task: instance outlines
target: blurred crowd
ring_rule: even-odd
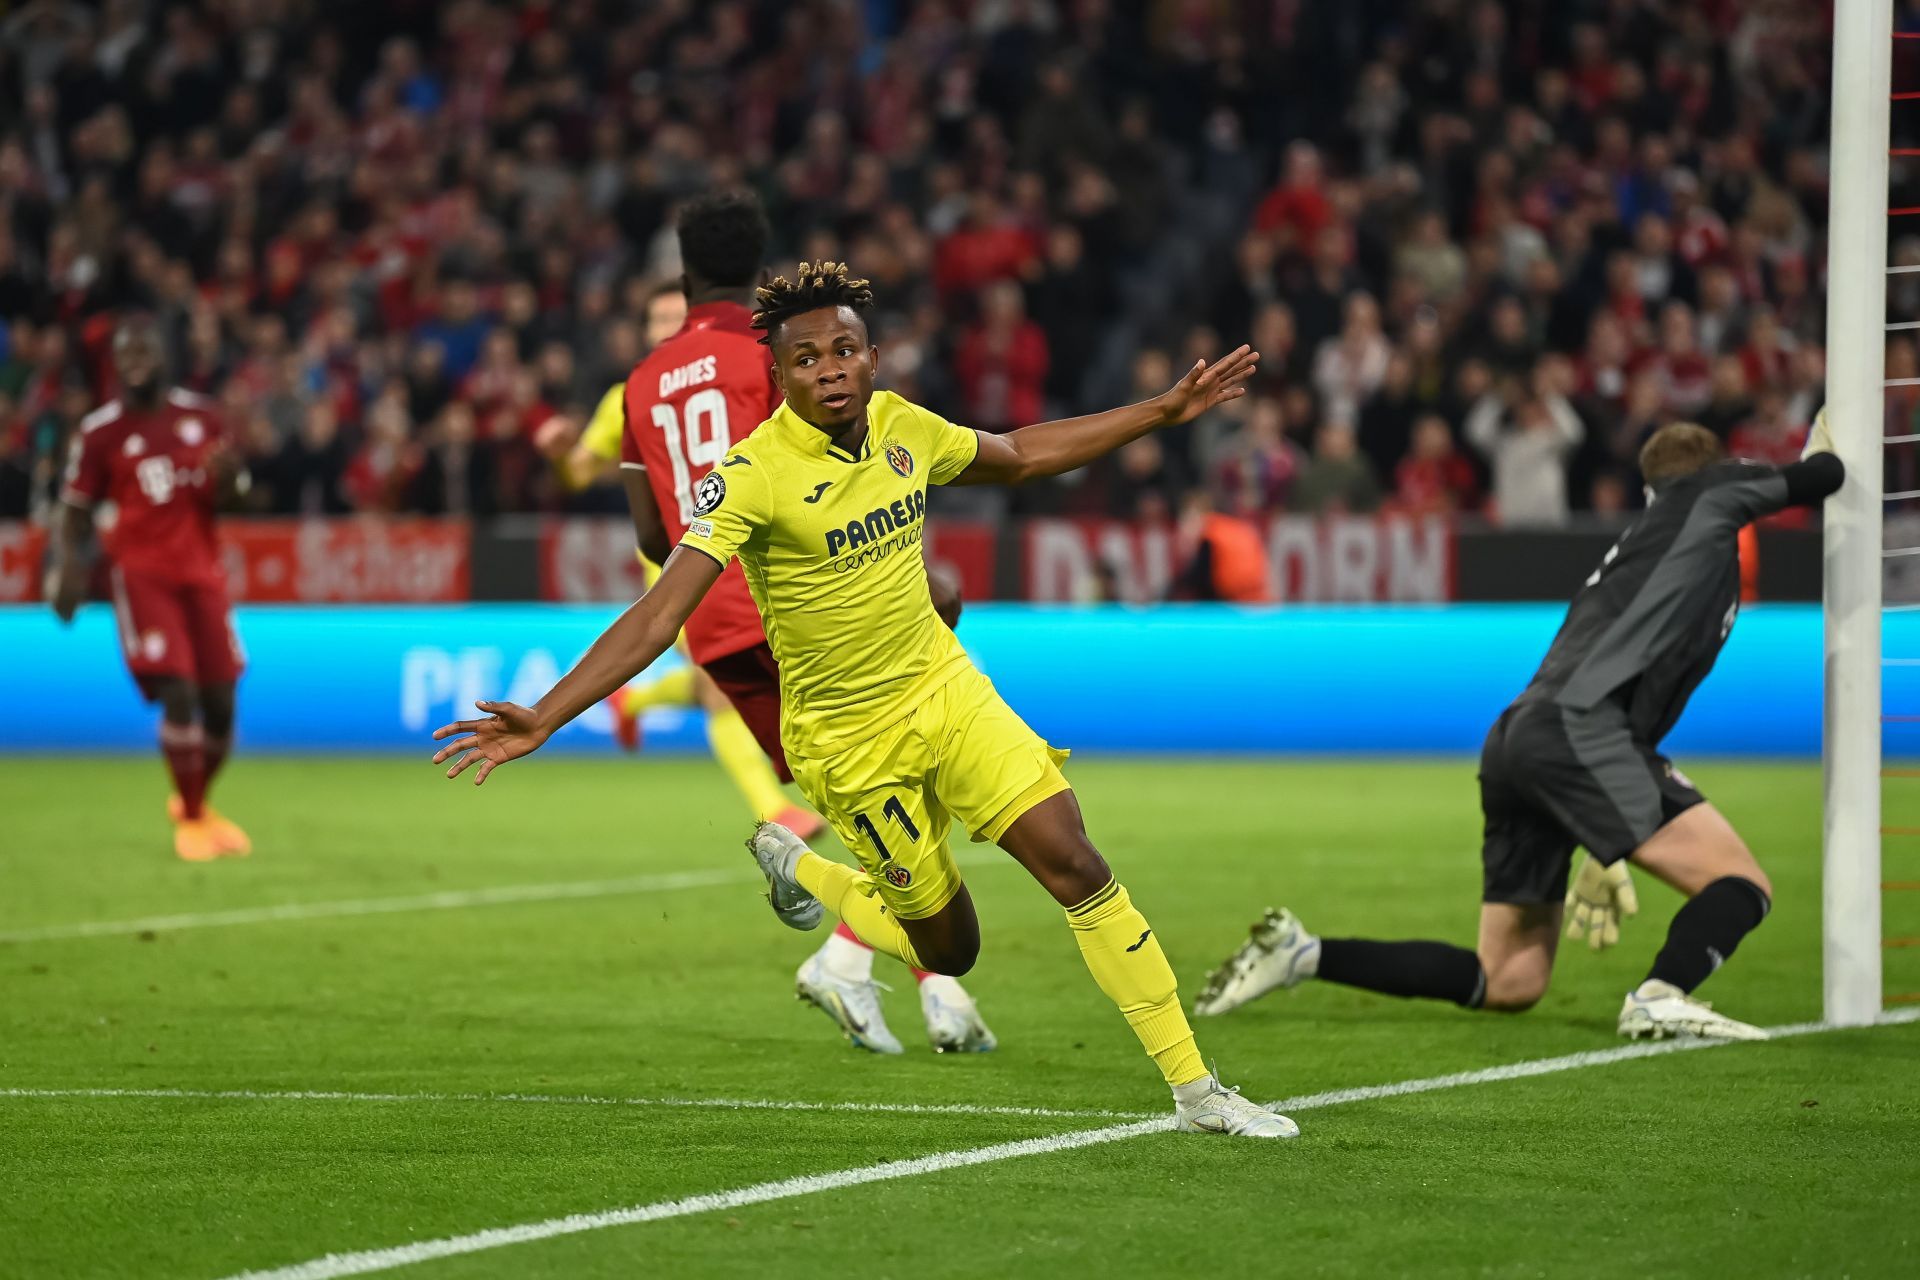
[[[1264,355],[1255,393],[1177,432],[1137,442],[1106,464],[1014,498],[1025,509],[1164,519],[1194,501],[1221,512],[1480,512],[1509,525],[1558,525],[1580,510],[1612,515],[1642,502],[1634,454],[1658,424],[1694,419],[1750,457],[1791,457],[1821,399],[1829,15],[1806,0],[400,0],[373,5],[307,0],[28,0],[0,21],[0,515],[48,502],[65,435],[112,390],[106,352],[115,317],[138,308],[164,320],[178,382],[217,398],[251,463],[258,511],[478,513],[620,505],[617,495],[568,496],[531,443],[549,417],[584,414],[672,322],[675,202],[717,184],[752,186],[768,203],[780,266],[805,256],[845,260],[876,283],[883,382],[970,424],[994,431],[1160,392],[1194,361],[1250,340]],[[1891,354],[1889,376],[1915,374],[1905,343]]]

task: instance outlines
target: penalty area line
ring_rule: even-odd
[[[227,1280],[326,1280],[385,1271],[422,1262],[597,1230],[727,1210],[886,1181],[892,1181],[1035,1155],[1055,1154],[1170,1130],[1171,1116],[759,1183],[739,1188],[611,1210],[582,1213],[396,1246],[328,1255],[305,1262],[236,1274]],[[1298,1096],[1271,1104],[1276,1110],[1297,1111],[1540,1076],[1674,1053],[1728,1047],[1737,1041],[1676,1040],[1633,1044],[1420,1079]],[[1772,1038],[1779,1039],[1845,1029],[1822,1023],[1804,1023],[1771,1028]],[[1920,1022],[1920,1008],[1884,1014],[1874,1026]]]
[[[995,1116],[1032,1118],[1143,1120],[1156,1117],[1158,1113],[1092,1109],[1064,1109],[964,1103],[908,1103],[676,1097],[648,1097],[468,1092],[378,1092],[322,1090],[289,1090],[77,1087],[57,1088],[0,1087],[0,1099],[47,1100],[81,1100],[100,1099],[276,1102],[515,1104],[681,1109],[756,1110],[874,1114]]]

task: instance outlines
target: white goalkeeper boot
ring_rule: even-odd
[[[1630,1039],[1663,1039],[1679,1035],[1728,1040],[1765,1040],[1770,1038],[1767,1030],[1735,1020],[1713,1010],[1710,1004],[1695,999],[1671,984],[1655,979],[1648,979],[1626,996],[1618,1023],[1618,1033]]]
[[[796,994],[799,999],[817,1007],[833,1021],[850,1044],[858,1048],[881,1054],[897,1055],[905,1052],[902,1044],[887,1026],[877,994],[879,985],[869,977],[863,980],[836,973],[828,962],[823,950],[809,957],[796,973]]]
[[[1212,1074],[1190,1084],[1175,1087],[1173,1091],[1176,1104],[1176,1131],[1260,1138],[1291,1138],[1299,1135],[1299,1127],[1291,1119],[1263,1108],[1241,1096],[1237,1088],[1225,1086]]]
[[[1278,988],[1291,988],[1317,972],[1321,939],[1307,932],[1291,911],[1268,909],[1261,920],[1251,927],[1249,939],[1220,966],[1209,974],[1193,1008],[1197,1016],[1222,1015]]]
[[[981,1018],[973,1000],[957,980],[945,975],[931,974],[919,982],[921,1004],[930,1043],[937,1053],[968,1053],[989,1052],[997,1048],[997,1039]]]
[[[809,851],[807,845],[788,828],[774,822],[762,822],[746,843],[767,881],[769,902],[776,916],[789,927],[803,931],[812,930],[818,926],[824,914],[824,905],[794,879],[794,870],[801,854]]]

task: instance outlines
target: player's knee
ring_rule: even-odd
[[[204,685],[198,689],[198,702],[202,720],[208,734],[216,738],[225,737],[231,731],[235,704],[233,687],[229,685]]]
[[[1113,878],[1113,873],[1101,855],[1082,832],[1077,838],[1061,842],[1050,858],[1046,869],[1048,886],[1058,901],[1071,906],[1083,902],[1106,887]]]
[[[970,942],[956,941],[945,944],[934,955],[920,955],[921,966],[930,972],[956,978],[964,976],[971,971],[978,959],[980,946],[977,939]]]
[[[198,705],[195,687],[188,681],[180,679],[167,679],[153,688],[153,700],[160,705],[164,720],[177,725],[191,724],[195,719]]]
[[[1535,1006],[1544,995],[1548,985],[1549,975],[1532,966],[1508,966],[1487,974],[1486,993],[1481,1007],[1492,1011],[1513,1013],[1524,1012]]]

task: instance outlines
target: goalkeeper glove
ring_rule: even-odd
[[[1577,939],[1585,936],[1591,949],[1599,951],[1618,942],[1620,920],[1638,914],[1637,898],[1625,860],[1607,866],[1588,854],[1568,892],[1566,903],[1568,918],[1567,937]]]
[[[1833,453],[1835,450],[1830,427],[1827,421],[1827,412],[1824,405],[1818,412],[1811,426],[1801,456],[1803,460],[1817,453]]]

